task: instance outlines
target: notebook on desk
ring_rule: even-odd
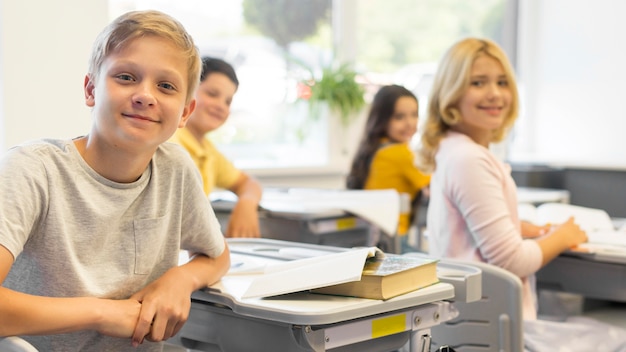
[[[560,203],[545,203],[538,206],[526,204],[521,204],[518,206],[520,218],[538,225],[549,224],[559,224],[563,223],[573,216],[576,222],[587,234],[588,238],[588,242],[580,245],[576,248],[568,251],[567,254],[590,258],[594,260],[615,263],[626,263],[626,231],[623,229],[616,229],[613,222],[607,212],[601,209],[592,208]]]

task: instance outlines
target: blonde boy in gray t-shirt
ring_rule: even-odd
[[[200,176],[183,148],[165,142],[178,128],[183,127],[195,105],[193,98],[200,71],[200,59],[192,39],[175,19],[156,11],[143,11],[124,14],[109,25],[96,40],[84,86],[86,105],[92,108],[93,125],[89,134],[72,140],[43,140],[12,148],[0,160],[0,318],[0,337],[19,335],[42,351],[160,351],[162,341],[176,334],[188,318],[191,292],[217,282],[229,268],[229,253],[210,205],[202,190]],[[178,267],[177,262],[181,248],[196,254],[189,263]]]

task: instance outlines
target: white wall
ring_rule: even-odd
[[[626,169],[626,111],[624,107],[626,74],[626,45],[623,39],[626,28],[624,17],[626,10],[626,2],[617,0],[521,0],[521,23],[519,49],[519,79],[523,86],[524,110],[519,122],[520,133],[514,142],[515,148],[511,156],[513,160],[545,161],[555,165],[597,168]]]
[[[31,139],[44,138],[71,138],[89,133],[91,122],[89,109],[84,104],[82,86],[93,41],[98,33],[109,21],[107,0],[0,0],[0,124],[4,125],[0,134],[0,153],[9,147]],[[301,170],[278,175],[263,172],[257,176],[264,185],[277,186],[343,188],[345,171],[335,166],[346,160],[333,160],[334,167],[322,173],[314,170]],[[360,126],[344,135],[336,134],[335,146],[339,147],[339,139],[348,138],[345,145],[355,148],[360,134]]]
[[[523,97],[523,108],[514,142],[513,161],[545,161],[555,164],[601,168],[626,169],[626,111],[622,108],[626,55],[621,38],[626,28],[620,17],[626,10],[626,2],[614,0],[521,0],[520,35],[518,54],[519,76]],[[99,31],[108,23],[107,0],[0,0],[0,121],[4,126],[0,139],[0,151],[29,139],[46,137],[69,138],[87,133],[90,125],[90,113],[83,101],[82,86],[92,42]],[[302,174],[291,177],[259,175],[262,180],[272,184],[282,184],[336,187],[343,185],[343,174]],[[360,133],[351,133],[346,144],[356,146]]]
[[[29,139],[46,137],[69,138],[89,133],[90,113],[84,103],[82,87],[92,43],[98,33],[108,22],[108,4],[106,0],[58,0],[54,1],[42,0],[0,0],[0,118],[4,127],[0,140],[0,151]]]

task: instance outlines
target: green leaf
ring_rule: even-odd
[[[363,87],[356,81],[357,73],[348,63],[337,66],[330,66],[322,69],[322,78],[314,81],[311,87],[311,96],[309,100],[312,114],[315,118],[320,110],[318,105],[322,103],[328,104],[329,110],[339,114],[343,126],[348,126],[365,105],[364,95],[365,91]]]

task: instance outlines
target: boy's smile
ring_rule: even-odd
[[[85,88],[87,105],[93,107],[93,114],[96,121],[90,137],[110,147],[130,151],[148,150],[152,153],[158,145],[167,140],[178,127],[183,127],[195,103],[186,104],[188,61],[169,41],[157,37],[147,36],[131,41],[121,50],[112,53],[104,60],[96,81],[86,80]]]
[[[158,123],[159,121],[155,119],[145,116],[134,114],[121,114],[124,116],[133,119],[142,120],[150,122],[154,122]]]
[[[196,107],[186,126],[194,135],[200,141],[206,134],[218,128],[224,124],[230,115],[230,109],[233,98],[237,90],[237,85],[231,81],[227,75],[219,72],[212,72],[200,84],[196,96],[197,102]]]

